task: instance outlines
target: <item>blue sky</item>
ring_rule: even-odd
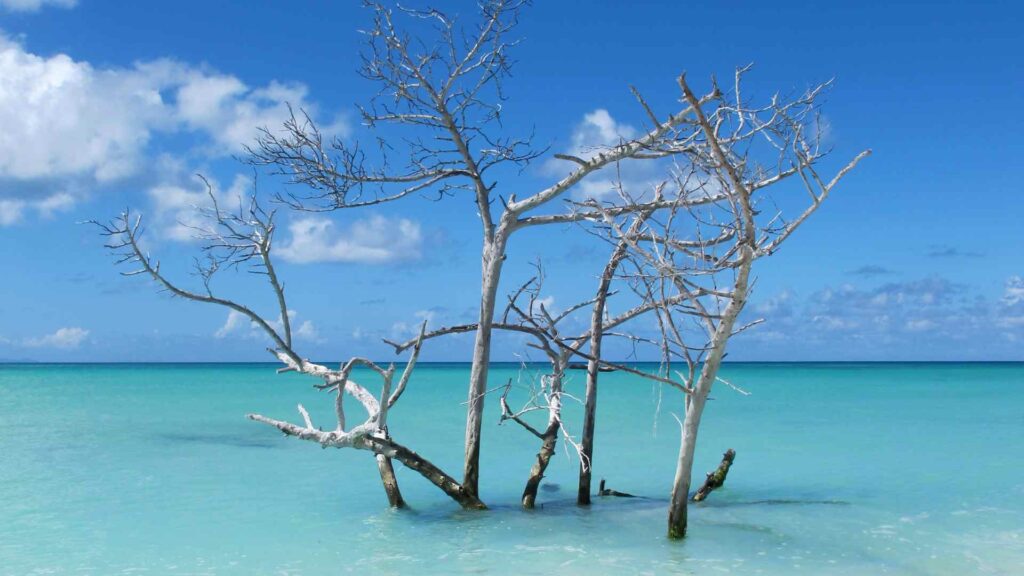
[[[673,80],[681,70],[700,88],[711,74],[729,76],[735,66],[755,62],[747,87],[755,95],[793,92],[835,76],[836,84],[825,105],[830,141],[840,157],[875,150],[804,228],[757,268],[758,282],[747,313],[768,322],[733,341],[731,360],[1024,360],[1024,205],[1019,135],[1024,131],[1020,53],[1023,10],[1018,3],[865,4],[859,3],[693,3],[538,2],[524,14],[504,125],[535,132],[535,142],[563,151],[603,130],[629,132],[645,118],[627,88],[635,84],[659,111],[671,109],[679,96]],[[370,98],[375,89],[355,73],[367,13],[354,2],[135,2],[0,0],[0,271],[0,359],[62,361],[176,361],[267,360],[263,341],[222,310],[171,300],[140,279],[120,278],[94,229],[75,222],[112,217],[128,205],[147,216],[149,246],[169,270],[180,272],[195,247],[177,224],[201,190],[193,175],[200,171],[224,190],[246,186],[250,173],[233,159],[258,126],[280,123],[284,101],[306,108],[329,130],[351,141],[365,136],[353,106]],[[404,335],[425,316],[436,324],[473,320],[479,274],[479,232],[470,200],[458,197],[436,203],[414,198],[375,209],[318,216],[283,214],[280,256],[307,356],[332,360],[358,354],[389,357],[379,338]],[[601,257],[578,229],[568,228],[514,237],[505,279],[509,287],[527,276],[530,262],[542,255],[551,273],[545,292],[557,304],[576,301],[592,285]],[[424,349],[426,360],[466,360],[470,339],[465,336]],[[551,179],[540,162],[501,186],[536,190]],[[225,289],[247,298],[253,287],[245,277],[227,279]],[[499,345],[496,359],[515,360],[516,342]],[[470,16],[473,2],[445,2],[450,11]]]

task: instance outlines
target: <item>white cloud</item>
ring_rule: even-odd
[[[390,337],[397,340],[407,338],[417,337],[424,321],[426,322],[428,327],[437,327],[445,323],[437,321],[440,315],[447,311],[439,306],[434,308],[421,310],[414,312],[414,317],[418,319],[414,322],[409,322],[399,321],[392,324]],[[357,339],[366,336],[366,332],[361,329],[357,328],[359,336],[354,332],[353,337]]]
[[[922,332],[931,330],[937,327],[937,323],[935,321],[928,319],[909,319],[905,325],[905,329],[911,332]]]
[[[194,240],[197,227],[202,227],[204,223],[197,209],[212,206],[210,196],[205,183],[196,178],[190,186],[171,184],[161,184],[150,188],[147,192],[153,205],[153,212],[150,216],[150,225],[155,227],[160,236],[177,241],[186,242]],[[241,175],[236,175],[230,187],[224,190],[216,180],[209,180],[213,194],[219,204],[226,210],[238,206],[239,200],[246,197],[247,188],[251,185],[251,180]]]
[[[297,339],[313,342],[323,342],[316,327],[310,320],[305,320],[293,333],[293,337]]]
[[[302,84],[284,84],[274,81],[264,88],[251,89],[234,76],[222,75],[211,75],[191,70],[187,75],[187,80],[182,83],[176,94],[176,117],[190,129],[206,133],[213,139],[220,152],[235,153],[242,152],[245,145],[253,143],[263,126],[273,130],[280,126],[289,114],[287,104],[291,103],[296,110],[301,108],[312,112],[312,107],[308,100],[308,89]],[[322,127],[325,134],[343,136],[347,131],[347,124],[337,121]]]
[[[265,339],[269,338],[262,328],[242,313],[235,310],[230,310],[223,325],[214,333],[214,337],[222,339],[232,336],[236,336],[249,339]],[[294,310],[288,310],[288,317],[292,327],[293,339],[317,343],[323,342],[318,330],[312,321],[304,320],[296,329],[295,324],[298,313]],[[279,317],[277,321],[269,321],[270,326],[283,336],[283,323]]]
[[[137,70],[97,70],[87,63],[74,61],[64,53],[46,58],[29,53],[18,44],[0,36],[0,123],[5,127],[0,139],[0,175],[18,180],[26,180],[88,174],[102,181],[124,176],[132,170],[139,152],[149,139],[151,128],[168,113],[160,94],[160,81]]]
[[[636,137],[638,131],[634,127],[624,123],[617,122],[606,109],[598,109],[588,114],[585,114],[583,120],[577,127],[572,136],[573,148],[573,154],[588,159],[602,150],[632,139]]]
[[[1013,306],[1024,302],[1024,277],[1014,275],[1008,278],[1005,284],[1004,293],[1002,300],[1006,306]]]
[[[348,229],[340,230],[329,218],[317,216],[304,217],[293,221],[288,227],[292,237],[276,249],[276,254],[288,261],[296,263],[338,262],[384,263],[419,259],[421,255],[423,237],[419,223],[406,219],[390,219],[375,214],[368,219],[354,221]]]
[[[12,12],[32,12],[40,10],[43,6],[48,5],[64,8],[71,8],[77,5],[77,0],[0,0],[0,8],[8,10]]]
[[[75,204],[75,199],[73,195],[67,192],[59,192],[38,201],[32,203],[33,207],[44,217],[52,217],[55,213],[65,211],[71,208]]]
[[[758,304],[753,308],[756,313],[762,315],[783,316],[787,316],[792,313],[792,309],[791,304],[794,296],[792,292],[788,290],[783,290],[782,292]]]
[[[51,218],[58,212],[66,211],[74,205],[75,199],[73,195],[65,192],[59,192],[38,200],[32,199],[28,200],[17,198],[0,198],[0,227],[9,226],[22,222],[26,209],[32,209],[43,218]]]
[[[154,164],[149,157],[150,142],[159,135],[188,134],[190,146],[207,156],[236,153],[252,142],[260,127],[278,128],[287,116],[286,102],[315,115],[316,110],[303,85],[272,82],[262,87],[250,87],[237,77],[166,59],[137,63],[129,68],[97,67],[64,54],[40,56],[0,33],[0,160],[0,179],[25,186],[3,185],[0,200],[24,203],[3,205],[0,225],[16,223],[30,205],[44,216],[71,206],[82,193],[69,191],[88,190],[150,169]],[[345,122],[338,121],[325,127],[328,134],[344,134]],[[32,2],[15,2],[27,6]]]
[[[828,330],[849,330],[857,328],[859,324],[856,321],[847,319],[840,317],[828,315],[817,315],[812,318],[812,322],[816,325]]]
[[[29,338],[24,341],[25,345],[31,347],[49,347],[65,349],[70,349],[77,348],[88,336],[90,332],[88,330],[77,327],[62,327],[52,334],[47,335],[37,338]]]
[[[9,226],[21,221],[26,203],[25,201],[14,199],[0,199],[0,226]]]
[[[223,326],[214,333],[214,336],[220,340],[243,329],[252,331],[253,329],[251,320],[244,314],[235,310],[230,310]]]
[[[629,193],[635,196],[648,193],[665,177],[664,165],[656,162],[627,160],[620,163],[617,168],[613,166],[603,169],[583,180],[574,188],[573,195],[578,199],[592,198],[598,200],[609,199],[616,195],[620,178],[622,187]],[[571,147],[565,153],[585,159],[589,159],[609,148],[639,136],[639,130],[632,125],[616,121],[606,109],[597,109],[585,115],[582,121],[575,127],[571,136]],[[577,165],[566,160],[552,159],[544,164],[543,172],[556,177],[564,176]]]
[[[534,303],[535,307],[535,311],[539,313],[541,307],[554,317],[558,312],[555,308],[555,297],[550,295],[545,297],[536,299]]]

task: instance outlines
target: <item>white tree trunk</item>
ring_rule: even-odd
[[[463,489],[479,498],[479,463],[482,419],[489,367],[492,329],[498,287],[505,256],[506,238],[504,233],[500,228],[492,240],[485,242],[482,258],[482,283],[480,312],[474,345],[467,406]]]
[[[670,499],[668,527],[668,537],[676,539],[685,537],[687,526],[687,507],[693,467],[693,462],[700,422],[707,398],[716,377],[736,320],[746,301],[749,275],[753,259],[752,248],[744,247],[744,260],[737,270],[733,296],[726,308],[711,340],[711,350],[704,362],[698,381],[686,404],[685,419],[682,426],[682,436],[676,472]]]

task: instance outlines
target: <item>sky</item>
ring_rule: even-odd
[[[757,282],[745,315],[766,322],[732,341],[729,360],[1024,360],[1024,204],[1019,136],[1024,131],[1020,50],[1024,9],[1019,3],[819,3],[777,2],[694,3],[589,1],[536,2],[521,17],[503,124],[557,153],[639,130],[645,119],[628,88],[636,85],[658,111],[678,108],[677,75],[685,70],[692,85],[707,89],[709,76],[729,77],[737,66],[755,63],[747,84],[753,96],[793,93],[835,77],[823,108],[836,158],[874,151],[776,255],[757,263]],[[377,89],[356,73],[369,13],[356,2],[101,2],[97,0],[0,0],[0,293],[0,361],[268,361],[263,337],[223,309],[171,299],[142,278],[122,278],[89,219],[111,219],[128,206],[147,220],[146,246],[174,277],[188,284],[187,264],[198,247],[182,223],[203,198],[200,173],[222,193],[248,189],[254,175],[238,159],[259,128],[279,126],[289,105],[307,110],[326,131],[348,142],[370,141],[356,111]],[[380,207],[327,214],[281,213],[277,252],[302,355],[327,360],[352,356],[393,357],[381,339],[409,337],[424,318],[434,326],[475,320],[479,282],[479,227],[470,198],[456,197],[437,202],[412,197]],[[579,229],[572,226],[514,237],[501,291],[507,292],[529,275],[531,263],[541,257],[549,273],[544,295],[556,310],[591,290],[603,256]],[[504,190],[539,190],[553,179],[544,159],[499,183]],[[471,336],[461,336],[425,347],[424,360],[468,361]],[[225,290],[260,307],[268,304],[264,289],[244,274],[224,279]],[[522,359],[521,341],[499,340],[495,360]],[[452,0],[442,8],[471,22],[475,3]]]

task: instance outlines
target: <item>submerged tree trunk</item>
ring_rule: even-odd
[[[586,506],[591,504],[591,491],[594,437],[596,426],[596,409],[598,377],[600,373],[598,359],[601,355],[601,342],[602,336],[601,323],[604,307],[604,298],[594,305],[591,328],[590,354],[592,358],[587,365],[587,377],[584,404],[584,417],[580,445],[581,449],[577,501],[578,505]]]
[[[432,463],[415,452],[389,438],[387,439],[367,436],[363,440],[366,448],[386,457],[396,459],[409,468],[417,472],[443,491],[464,508],[469,509],[486,509],[485,505],[472,493],[467,490],[454,479]]]
[[[530,474],[522,496],[522,507],[529,509],[534,508],[539,487],[551,458],[555,451],[560,426],[557,420],[549,423],[543,435],[541,447],[531,468]]]
[[[390,458],[377,453],[376,458],[381,478],[390,506],[396,508],[404,508],[406,505],[400,491],[392,463]]]
[[[598,377],[603,368],[600,364],[602,339],[604,330],[604,318],[609,290],[616,271],[628,253],[629,243],[626,239],[622,239],[618,243],[602,273],[592,310],[590,326],[590,341],[589,346],[590,358],[587,364],[587,377],[584,404],[584,419],[581,432],[580,453],[580,463],[578,487],[577,505],[591,505],[591,491],[593,464],[594,438],[596,427],[596,408]],[[645,212],[637,217],[629,230],[629,234],[636,233],[647,219],[649,212]]]
[[[538,490],[551,458],[555,451],[558,437],[561,427],[562,392],[564,383],[564,371],[569,355],[564,353],[561,358],[553,358],[553,365],[554,371],[550,378],[550,393],[548,401],[548,424],[543,434],[539,435],[542,441],[541,446],[537,454],[522,496],[522,504],[524,508],[530,509],[534,508]]]
[[[742,258],[745,260],[740,264],[734,286],[734,295],[725,310],[711,340],[710,352],[702,367],[697,385],[687,401],[677,468],[670,500],[668,524],[668,538],[678,539],[685,537],[687,526],[687,508],[697,436],[702,415],[708,395],[715,380],[737,317],[745,305],[749,274],[753,259],[753,250],[748,246],[744,246]]]
[[[692,501],[697,502],[703,501],[714,490],[724,485],[726,479],[731,466],[735,458],[735,451],[729,448],[723,455],[722,461],[714,472],[708,473],[705,482],[692,497]]]
[[[668,526],[668,537],[675,539],[682,538],[686,535],[687,521],[687,502],[691,479],[693,460],[698,430],[706,396],[699,389],[690,398],[687,404],[677,467],[670,500]]]
[[[257,414],[249,414],[246,418],[272,426],[286,434],[300,439],[318,443],[323,447],[345,448],[347,447],[372,451],[375,455],[399,461],[408,468],[418,473],[433,484],[466,509],[486,509],[485,505],[475,495],[466,490],[452,477],[425,458],[391,438],[364,430],[347,432],[335,431],[326,432],[309,426],[304,427],[284,421],[273,419]]]
[[[479,494],[479,465],[482,419],[489,367],[492,326],[498,287],[504,259],[505,241],[504,232],[498,231],[492,240],[486,241],[482,261],[482,283],[480,313],[474,345],[467,405],[463,489],[477,498]]]

